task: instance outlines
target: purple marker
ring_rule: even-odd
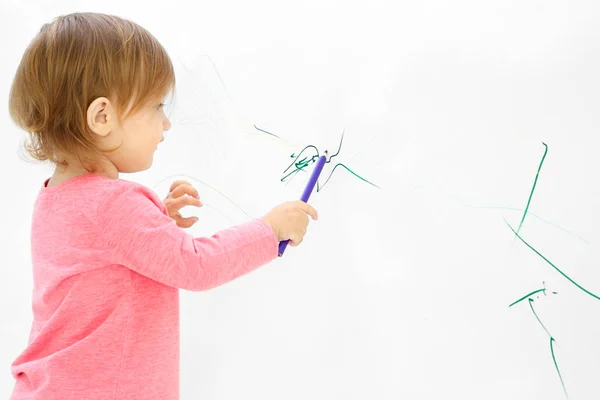
[[[324,151],[324,155],[319,158],[315,167],[301,196],[300,200],[307,203],[317,181],[327,160],[328,151]],[[280,241],[279,246],[278,254],[280,258],[283,254],[290,240]]]

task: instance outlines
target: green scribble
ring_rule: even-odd
[[[344,129],[341,136],[339,146],[338,144],[338,148],[336,152],[337,153],[332,154],[329,160],[327,161],[328,163],[331,162],[332,159],[339,155],[339,154],[341,150],[342,145],[345,132],[345,129]]]
[[[295,158],[293,162],[282,172],[285,173],[291,168],[294,167],[298,170],[304,169],[311,162],[313,162],[319,158],[319,153],[317,148],[313,145],[309,145],[300,151],[299,155],[291,154],[290,158]],[[303,155],[304,152],[313,149],[317,154],[312,156],[308,162],[306,156],[302,160],[298,161],[298,158]],[[282,178],[282,182],[283,180],[286,178]]]
[[[518,303],[524,300],[537,293],[538,293],[542,292],[545,296],[546,295],[546,291],[545,282],[543,282],[543,288],[541,289],[536,290],[520,298],[508,306],[509,308]],[[558,294],[558,292],[552,291],[552,294]]]
[[[373,183],[363,178],[355,173],[346,166],[343,164],[339,163],[334,166],[334,167],[328,178],[326,180],[323,186],[324,187],[325,185],[330,179],[334,172],[336,168],[340,166],[344,168],[349,172],[355,176],[357,178],[371,185],[380,189],[382,189],[380,187]],[[320,185],[319,184],[317,180],[317,192],[318,192],[323,188],[318,186]]]
[[[281,178],[281,182],[285,182],[288,178],[293,179],[297,173],[303,171],[309,165],[315,162],[319,159],[320,155],[318,148],[313,145],[307,145],[297,156],[294,152],[290,157],[295,159],[283,172],[284,176]],[[330,180],[337,167],[342,167],[354,176],[362,181],[380,189],[380,187],[359,175],[342,163],[336,163],[322,187],[317,180],[317,192],[320,192]],[[337,151],[329,157],[329,159],[325,162],[330,164],[333,158],[339,155],[342,145],[344,136],[344,132],[343,130]],[[309,149],[313,150],[317,153],[309,157],[305,157],[299,160],[303,153]],[[265,130],[261,129],[254,125],[255,128],[260,131],[283,140],[282,138]],[[288,172],[291,168],[296,168],[289,172]]]
[[[542,159],[539,165],[535,178],[532,189],[529,196],[525,210],[516,233],[518,234],[519,233],[525,218],[527,214],[535,188],[537,184],[537,179],[538,181],[540,171],[542,167],[543,163],[548,151],[548,146],[543,141],[542,143],[545,147],[545,151],[543,155]]]
[[[552,337],[550,337],[550,344],[551,352],[554,364],[560,379],[563,390],[567,399],[568,399],[568,395],[564,382],[557,363],[556,360],[554,352],[553,343],[556,340]]]
[[[476,205],[452,193],[445,192],[440,188],[436,186],[413,185],[412,188],[416,190],[429,190],[433,193],[446,196],[454,199],[463,205],[470,208],[477,209],[500,210],[514,211],[522,213],[524,210],[518,207],[496,206]],[[589,245],[589,242],[584,238],[578,235],[574,232],[568,230],[529,211],[526,215],[536,218],[542,222],[560,230]]]
[[[568,395],[557,361],[554,353],[553,342],[556,341],[546,328],[538,316],[533,307],[534,300],[530,298],[529,303],[531,309],[536,318],[544,330],[548,335],[550,339],[550,348],[553,361],[556,370],[558,375],[564,392],[567,399],[568,399]]]
[[[565,395],[568,400],[568,395],[557,361],[554,353],[553,342],[556,341],[545,326],[537,314],[533,306],[534,300],[528,296],[541,292],[545,292],[546,288],[544,288],[532,292],[510,305],[515,304],[528,297],[528,303],[531,310],[536,319],[540,325],[544,330],[550,339],[550,348],[553,361],[554,365],[559,377]]]
[[[210,56],[205,55],[202,57],[204,57],[208,58],[214,69],[214,70],[218,77],[220,81],[222,86],[226,93],[229,99],[231,99],[231,96],[227,90],[227,89],[223,80],[216,67],[216,66]]]
[[[363,178],[351,170],[344,164],[338,163],[333,168],[329,176],[326,180],[322,187],[324,187],[330,179],[334,172],[337,167],[340,166],[344,168],[353,175],[357,178],[371,185],[380,189],[380,187],[369,181]],[[339,155],[342,145],[345,131],[344,129],[341,136],[339,145],[336,153],[332,154],[327,163],[330,163],[333,158]],[[317,193],[323,188],[319,186],[319,182],[317,180]]]
[[[557,267],[522,238],[519,233],[528,211],[537,182],[539,174],[548,150],[546,143],[542,142],[545,147],[545,151],[538,168],[532,189],[529,196],[527,204],[517,230],[516,232],[509,223],[503,218],[506,223],[514,234],[518,238],[528,247],[549,264],[564,277],[580,289],[595,298],[600,300],[600,297],[599,297],[583,288],[564,273]],[[510,307],[525,299],[528,299],[528,303],[532,312],[539,323],[550,338],[550,349],[554,365],[560,380],[565,395],[568,400],[568,395],[554,352],[553,344],[555,340],[549,332],[535,311],[533,306],[534,300],[531,296],[541,292],[546,295],[545,281],[544,284],[544,288],[536,290],[526,295],[509,305]],[[557,292],[551,292],[555,294]]]
[[[552,337],[552,336],[548,331],[547,329],[538,316],[533,307],[533,304],[534,300],[530,298],[528,299],[529,305],[534,315],[544,330],[548,335],[548,336]]]
[[[276,135],[259,128],[254,124],[254,128],[269,135],[270,135],[283,140],[282,138]]]
[[[545,292],[545,288],[541,289],[539,289],[532,292],[528,294],[517,300],[509,305],[509,308],[523,300],[524,300],[537,293],[541,292]]]
[[[539,256],[557,271],[564,277],[573,284],[580,289],[589,295],[599,300],[600,300],[600,297],[591,292],[587,290],[577,283],[563,272],[556,266],[545,257],[522,238],[512,227],[503,217],[503,219],[505,222],[513,232],[522,242]]]
[[[310,162],[314,162],[319,157],[318,153],[318,149],[312,145],[307,145],[298,155],[292,154],[291,157],[296,159],[283,171],[284,175],[288,171],[293,167],[296,169],[284,176],[280,181],[283,182],[290,177],[291,177],[288,182],[294,178],[298,172],[302,171],[308,166]],[[309,160],[306,156],[298,161],[298,157],[299,159],[306,150],[314,150],[317,154],[312,156]]]

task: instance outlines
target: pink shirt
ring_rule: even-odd
[[[33,298],[33,320],[28,345],[12,364],[12,373],[16,380],[11,400],[31,399],[60,400],[152,399],[169,400],[179,399],[179,288],[195,291],[207,290],[229,282],[277,258],[277,238],[268,224],[259,219],[219,232],[211,237],[194,238],[176,225],[155,193],[138,184],[87,173],[53,187],[42,187],[35,204],[32,226]]]

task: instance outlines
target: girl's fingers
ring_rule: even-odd
[[[177,198],[186,195],[192,196],[193,197],[199,199],[199,195],[196,189],[190,184],[186,182],[180,181],[176,181],[171,187],[170,194],[166,197],[170,197]],[[176,186],[175,183],[180,183]]]
[[[202,202],[198,199],[193,197],[187,196],[184,196],[176,198],[169,198],[165,201],[165,205],[169,211],[177,211],[186,206],[194,206],[198,207],[202,206]]]
[[[189,228],[199,220],[197,217],[189,217],[185,218],[181,216],[182,215],[178,212],[174,212],[170,214],[170,217],[175,221],[177,226],[181,228]]]
[[[190,217],[186,218],[180,218],[177,220],[176,221],[177,225],[181,228],[189,228],[198,221],[198,218],[196,217]]]

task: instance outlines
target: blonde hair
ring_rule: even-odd
[[[25,143],[25,149],[35,159],[41,161],[49,160],[55,164],[62,164],[55,156],[58,152],[76,156],[81,162],[81,154],[98,153],[87,123],[87,110],[92,101],[99,97],[108,97],[116,106],[119,124],[129,115],[135,114],[151,100],[162,98],[175,90],[175,76],[171,60],[166,51],[156,38],[139,25],[119,17],[96,13],[74,13],[55,18],[51,23],[44,24],[25,51],[14,78],[10,92],[9,109],[11,117],[16,124],[29,133],[29,143]]]

